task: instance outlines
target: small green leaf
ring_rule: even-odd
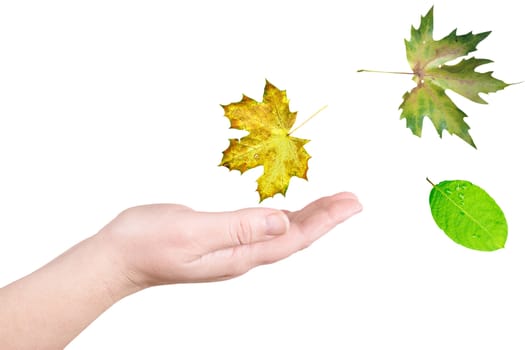
[[[507,237],[508,228],[504,213],[491,196],[481,188],[467,181],[462,180],[444,181],[435,185],[427,179],[434,186],[430,193],[429,200],[432,215],[437,225],[455,242],[468,248],[484,251],[493,251],[504,247]]]

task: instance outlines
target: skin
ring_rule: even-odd
[[[291,212],[265,208],[242,209],[234,212],[211,213],[195,211],[185,206],[174,204],[160,204],[135,207],[125,210],[96,234],[79,243],[37,271],[0,289],[0,349],[62,349],[103,312],[124,297],[150,287],[167,284],[219,281],[236,277],[259,265],[273,263],[307,247],[327,232],[361,210],[361,206],[355,195],[345,192],[316,200],[299,211]]]

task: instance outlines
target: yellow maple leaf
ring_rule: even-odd
[[[220,165],[232,170],[238,170],[242,173],[249,169],[262,165],[264,169],[263,175],[259,176],[257,189],[261,201],[278,193],[285,195],[292,175],[307,180],[308,160],[310,156],[303,147],[309,140],[297,138],[290,135],[290,130],[295,122],[297,112],[289,112],[289,101],[284,90],[280,90],[267,81],[266,82],[262,103],[244,95],[241,101],[223,106],[226,117],[230,120],[231,128],[249,131],[248,135],[238,139],[230,139],[230,145],[223,153],[223,158]]]

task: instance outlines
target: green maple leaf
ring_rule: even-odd
[[[478,93],[489,93],[504,89],[508,84],[493,77],[491,72],[480,73],[475,71],[477,67],[492,62],[491,60],[474,58],[463,59],[459,63],[452,65],[446,65],[446,63],[466,55],[475,50],[477,45],[488,36],[490,32],[475,34],[471,32],[463,35],[457,35],[455,30],[445,37],[436,41],[432,38],[433,28],[433,6],[422,19],[419,29],[411,28],[411,39],[405,41],[407,59],[413,72],[417,86],[403,95],[403,101],[399,108],[402,109],[401,119],[406,119],[407,126],[416,136],[421,136],[424,116],[429,116],[441,138],[443,130],[447,129],[449,133],[458,136],[472,146],[476,147],[473,140],[468,131],[469,127],[463,119],[468,116],[457,107],[444,91],[449,89],[477,103],[486,103]]]
[[[432,215],[437,225],[455,242],[468,248],[484,251],[493,251],[504,247],[507,237],[508,228],[504,213],[491,196],[481,188],[467,181],[462,180],[444,181],[436,185],[427,179],[433,186],[429,199]]]

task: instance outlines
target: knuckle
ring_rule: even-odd
[[[241,216],[233,219],[230,223],[229,232],[232,242],[238,245],[244,245],[249,244],[253,241],[255,234],[255,229],[251,221],[247,216]]]

